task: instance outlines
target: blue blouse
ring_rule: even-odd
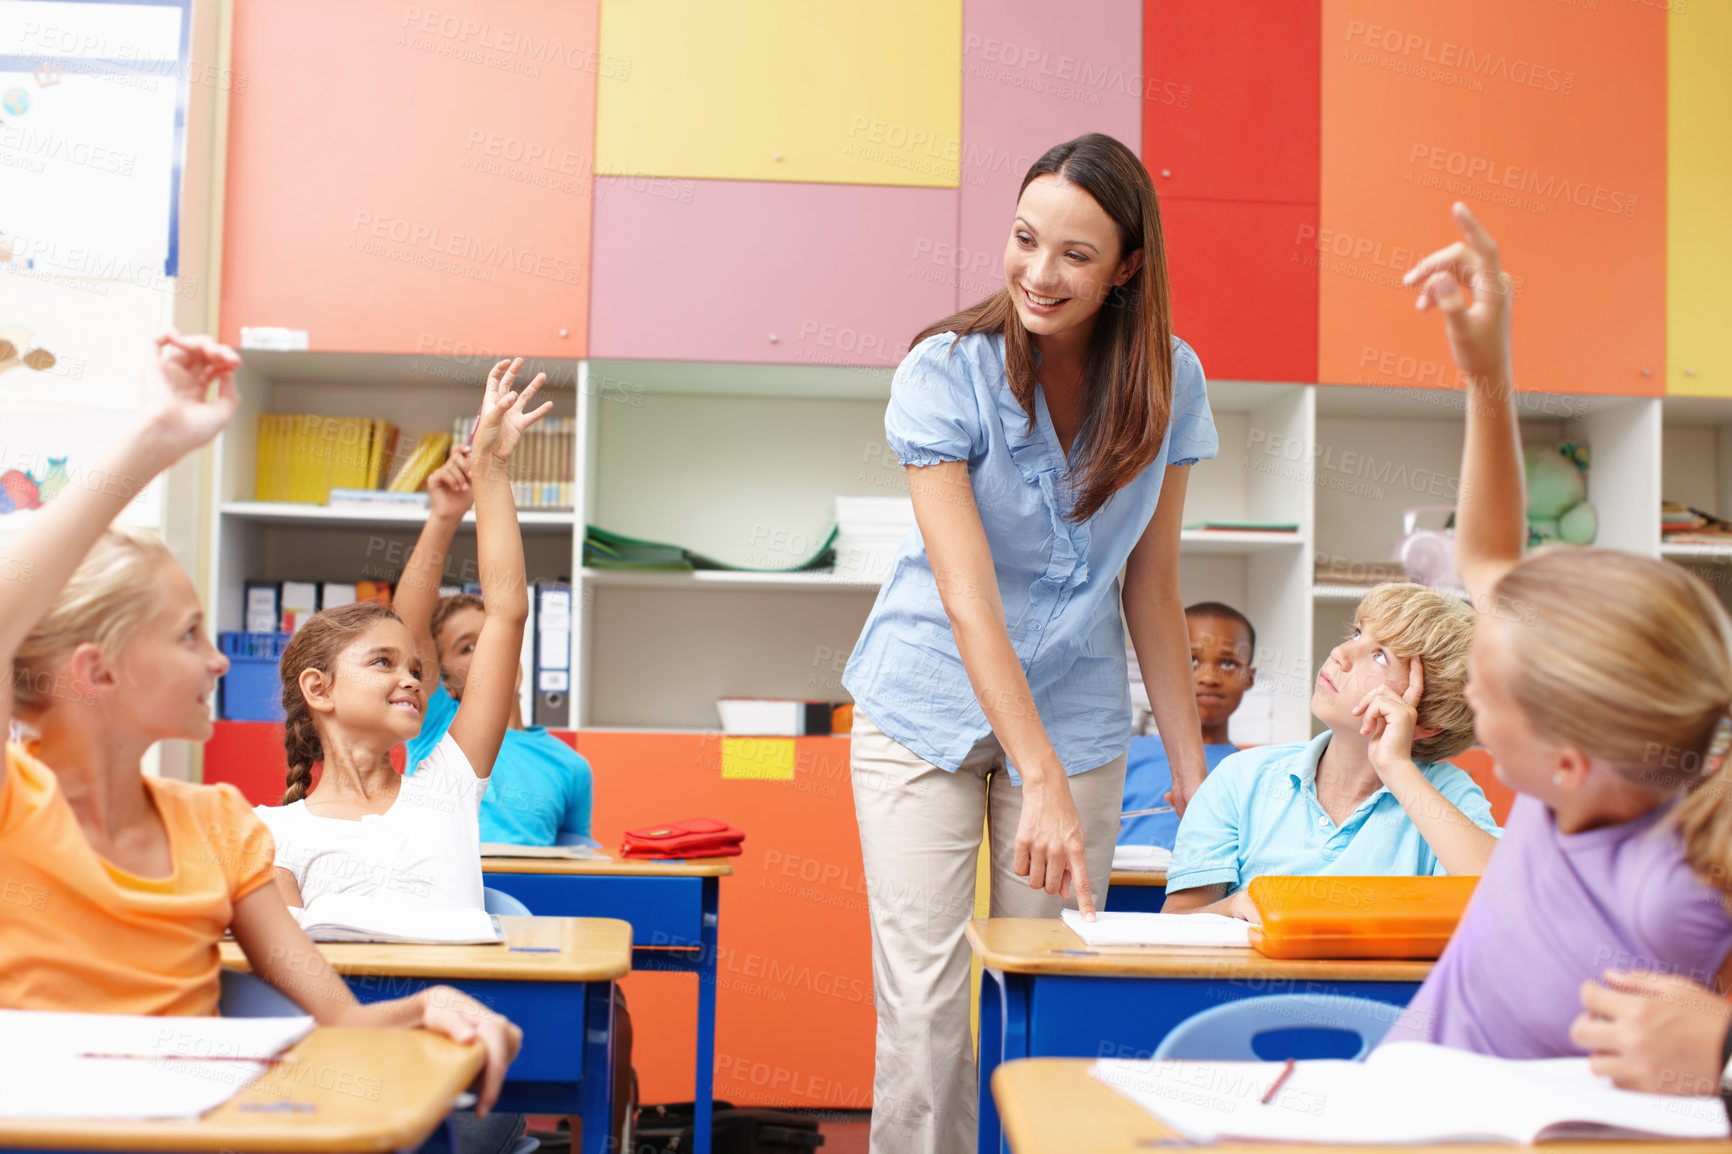
[[[895,374],[886,419],[887,443],[905,466],[965,460],[992,556],[1009,636],[1027,676],[1037,710],[1067,775],[1100,766],[1126,753],[1131,717],[1118,575],[1157,508],[1166,467],[1214,457],[1218,446],[1200,363],[1189,346],[1175,337],[1171,415],[1160,457],[1083,523],[1063,516],[1074,504],[1064,481],[1066,461],[1039,387],[1034,427],[1008,386],[1001,334],[931,336],[911,350]],[[843,684],[866,715],[886,735],[939,768],[954,771],[990,727],[972,691],[917,525],[904,539],[844,672]]]

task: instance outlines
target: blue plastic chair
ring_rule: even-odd
[[[499,916],[532,916],[530,909],[514,896],[503,891],[489,887],[484,887],[484,908],[487,913]]]
[[[1194,1014],[1169,1032],[1153,1053],[1154,1058],[1231,1061],[1285,1060],[1291,1054],[1258,1054],[1253,1044],[1259,1036],[1279,1031],[1327,1032],[1354,1035],[1359,1039],[1359,1050],[1350,1057],[1358,1061],[1380,1042],[1403,1009],[1391,1003],[1344,995],[1298,993],[1255,997],[1228,1002]]]

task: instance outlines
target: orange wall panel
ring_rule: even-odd
[[[1457,238],[1448,207],[1457,198],[1469,204],[1499,241],[1505,268],[1518,278],[1514,314],[1516,382],[1525,389],[1594,393],[1649,394],[1661,390],[1665,345],[1666,17],[1660,8],[1625,2],[1585,6],[1500,0],[1324,0],[1323,13],[1321,206],[1315,246],[1320,272],[1319,381],[1438,387],[1455,379],[1438,317],[1416,312],[1399,276],[1418,257]]]
[[[237,81],[230,99],[220,330],[223,340],[239,344],[241,326],[304,328],[315,351],[583,357],[586,351],[599,0],[572,0],[556,5],[530,0],[457,0],[434,9],[346,3],[341,0],[250,0],[234,6],[233,67]]]
[[[594,837],[615,853],[627,828],[698,816],[721,818],[747,832],[744,850],[720,888],[715,1095],[738,1104],[863,1110],[871,1105],[875,1028],[866,888],[849,771],[849,740],[839,737],[796,738],[795,772],[791,780],[723,780],[720,736],[584,730],[576,734],[576,746],[594,770]],[[641,1099],[646,1102],[682,1101],[691,1098],[696,985],[684,975],[635,974],[624,983],[632,1009]]]

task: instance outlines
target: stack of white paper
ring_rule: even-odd
[[[0,1118],[192,1119],[221,1104],[263,1074],[269,1060],[306,1035],[313,1027],[312,1017],[262,1018],[187,1018],[0,1010],[0,1087]]]
[[[1195,946],[1246,947],[1250,945],[1247,922],[1213,913],[1171,914],[1128,912],[1099,912],[1095,922],[1086,922],[1078,911],[1063,910],[1063,921],[1091,947]]]
[[[1116,871],[1130,871],[1165,872],[1170,866],[1173,854],[1170,848],[1150,845],[1117,845],[1112,860],[1112,869]]]
[[[1095,1076],[1195,1142],[1272,1141],[1330,1144],[1528,1143],[1567,1138],[1725,1138],[1729,1132],[1726,1113],[1718,1098],[1654,1095],[1620,1091],[1590,1071],[1587,1059],[1507,1060],[1413,1041],[1380,1046],[1364,1063],[1331,1060],[1298,1062],[1268,1105],[1261,1100],[1283,1071],[1284,1063],[1103,1060],[1092,1067]]]

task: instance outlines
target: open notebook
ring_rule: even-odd
[[[1364,1063],[1330,1060],[1299,1062],[1269,1105],[1260,1101],[1285,1066],[1278,1062],[1198,1062],[1174,1060],[1102,1060],[1092,1068],[1096,1077],[1193,1141],[1274,1141],[1347,1144],[1546,1141],[1570,1138],[1724,1138],[1729,1134],[1726,1112],[1718,1097],[1680,1097],[1619,1091],[1607,1079],[1591,1074],[1587,1058],[1516,1061],[1416,1042],[1400,1042],[1377,1048]]]
[[[364,942],[449,945],[499,943],[506,941],[500,919],[477,908],[436,908],[405,905],[346,895],[331,895],[318,898],[307,909],[291,908],[301,926],[315,942]]]
[[[1134,912],[1098,912],[1096,922],[1086,922],[1078,911],[1066,909],[1062,914],[1064,922],[1091,948],[1132,948],[1154,946],[1195,946],[1250,947],[1248,922],[1217,914],[1169,914]]]
[[[221,1104],[263,1074],[270,1060],[309,1033],[314,1019],[305,1016],[276,1018],[165,1017],[0,1010],[0,1087],[0,1118],[191,1119]]]

